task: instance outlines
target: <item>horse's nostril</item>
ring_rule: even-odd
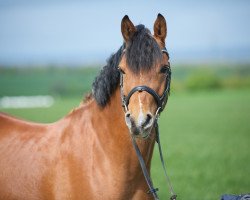
[[[149,123],[152,118],[152,115],[151,114],[147,114],[146,124],[147,123]]]
[[[125,117],[126,115],[126,118],[129,118],[130,117],[130,113],[126,113]]]
[[[131,115],[128,111],[125,115],[125,121],[128,127],[131,128],[132,126],[133,118],[132,120]]]
[[[147,114],[147,119],[151,120],[150,119],[152,118],[152,115],[151,114]]]
[[[145,115],[147,116],[145,121],[142,126],[143,128],[147,128],[151,126],[152,124],[153,118],[154,117],[150,114]]]

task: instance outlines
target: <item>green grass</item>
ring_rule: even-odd
[[[250,152],[249,148],[250,134],[250,125],[249,121],[250,117],[250,89],[246,90],[231,90],[225,91],[221,90],[206,92],[178,94],[171,96],[167,110],[162,114],[160,122],[161,139],[165,150],[167,154],[165,154],[169,174],[172,180],[175,189],[180,199],[193,200],[199,199],[207,200],[218,199],[223,193],[237,194],[250,192],[250,183],[249,179],[250,169]],[[152,172],[156,185],[160,186],[160,196],[165,200],[168,195],[168,189],[163,176],[163,172],[159,167],[160,163],[158,153],[159,152],[155,152],[153,161]]]
[[[225,193],[232,193],[237,194],[250,192],[250,183],[249,179],[250,169],[250,152],[249,148],[250,134],[250,89],[242,89],[240,90],[219,90],[200,92],[186,93],[188,92],[178,93],[172,92],[169,102],[166,109],[162,114],[160,120],[160,126],[161,140],[169,174],[173,184],[174,188],[180,199],[191,200],[219,200],[221,195]],[[9,109],[1,110],[30,120],[44,122],[52,122],[62,117],[74,107],[78,105],[81,99],[80,97],[71,98],[57,99],[55,105],[47,109]],[[167,199],[169,195],[168,188],[164,178],[159,159],[157,149],[155,149],[152,166],[152,175],[155,185],[160,188],[159,192],[161,199]]]

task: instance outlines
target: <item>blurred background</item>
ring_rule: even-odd
[[[249,148],[250,134],[250,34],[250,2],[246,0],[174,1],[118,1],[42,0],[0,0],[0,111],[29,120],[48,123],[58,120],[79,104],[86,93],[91,91],[91,85],[95,77],[110,55],[118,50],[123,41],[120,30],[121,20],[126,13],[135,24],[144,24],[152,31],[154,22],[159,12],[166,17],[168,26],[167,47],[169,52],[173,75],[172,81],[171,96],[166,110],[161,116],[160,122],[161,136],[169,173],[176,191],[180,198],[189,200],[202,199],[206,200],[219,199],[223,193],[237,194],[250,192],[250,152]],[[160,166],[159,157],[155,152],[152,165],[152,174],[155,185],[160,187],[160,195],[163,200],[169,196]]]

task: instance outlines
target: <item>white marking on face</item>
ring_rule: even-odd
[[[140,127],[144,122],[144,115],[142,109],[143,104],[142,104],[140,96],[140,92],[138,95],[139,107],[140,109],[138,117],[138,126]],[[141,84],[143,77],[142,79],[142,74],[140,70],[140,84]]]
[[[140,92],[138,96],[139,103],[139,107],[140,109],[138,117],[138,126],[141,126],[144,122],[144,115],[142,109],[142,104],[140,96]]]

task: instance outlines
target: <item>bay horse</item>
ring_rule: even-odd
[[[147,194],[148,187],[143,175],[139,162],[131,142],[131,135],[135,136],[147,169],[149,172],[155,140],[154,119],[159,106],[155,95],[162,96],[165,92],[165,85],[169,81],[166,75],[169,65],[169,57],[167,52],[162,51],[165,47],[165,40],[167,33],[166,19],[159,13],[154,24],[154,35],[143,25],[134,26],[127,15],[121,20],[121,30],[124,42],[118,51],[110,57],[98,76],[94,80],[90,97],[76,109],[57,122],[49,124],[42,124],[25,121],[5,114],[0,114],[0,200],[84,200],[100,199],[104,200],[153,199],[152,195]],[[162,101],[166,99],[166,95],[164,97]]]

